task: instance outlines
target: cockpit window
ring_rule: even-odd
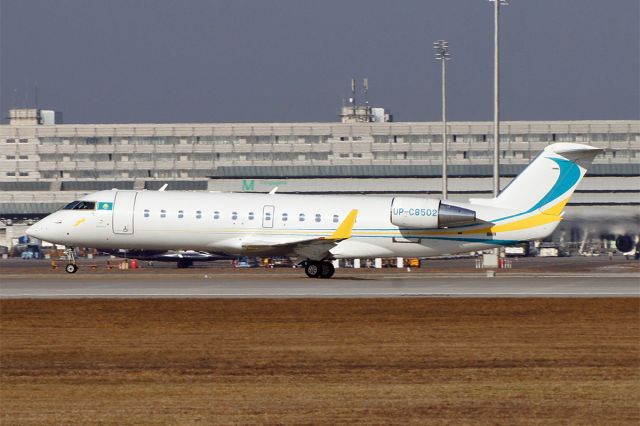
[[[81,201],[72,209],[75,210],[95,210],[95,205],[96,203],[92,201]]]
[[[74,201],[63,207],[63,210],[95,210],[95,205],[96,203],[92,201]]]
[[[79,201],[74,201],[70,203],[63,207],[63,210],[70,210],[74,208],[78,203],[79,205]]]

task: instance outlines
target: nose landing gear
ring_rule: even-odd
[[[77,267],[74,253],[74,249],[71,247],[67,247],[65,251],[67,258],[67,262],[68,262],[64,270],[68,273],[75,273],[78,269],[78,265]]]
[[[308,261],[305,267],[305,272],[308,277],[313,278],[331,278],[335,272],[335,268],[331,262],[325,261]]]

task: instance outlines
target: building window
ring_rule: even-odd
[[[7,155],[6,158],[8,160],[15,160],[16,156],[15,158],[15,155]]]
[[[321,222],[321,214],[316,214],[315,217],[315,222]]]
[[[12,144],[13,143],[15,143],[15,139],[8,139],[7,138],[6,143]]]
[[[160,217],[162,218],[166,218],[166,210],[162,209],[161,211],[160,209]]]
[[[332,219],[334,223],[338,223],[339,221],[339,216],[337,215],[333,215],[333,219]]]
[[[216,220],[218,220],[220,217],[220,212],[218,211],[214,211],[213,219]]]
[[[147,209],[145,209],[144,212],[144,217],[146,218],[150,217],[150,211]]]
[[[250,221],[254,220],[254,212],[249,212],[248,215],[248,220],[252,220]]]
[[[235,219],[236,221],[238,217],[238,213],[236,212],[232,212],[231,219],[235,221]]]
[[[26,155],[20,155],[19,158],[21,160],[28,160],[28,156]]]
[[[300,213],[299,216],[299,220],[300,222],[304,222],[305,220],[305,215],[304,213]]]
[[[24,177],[25,177],[29,175],[29,172],[19,172],[19,176]]]
[[[8,172],[7,171],[6,176],[13,177],[17,176],[16,175],[16,173],[14,172]]]
[[[196,213],[196,219],[201,219],[202,217],[202,212],[201,210],[197,210]]]
[[[184,213],[183,210],[179,210],[178,213],[178,218],[182,218],[184,217]]]
[[[28,139],[19,139],[19,143],[28,143]]]
[[[288,221],[288,213],[283,213],[282,216],[282,221],[284,222]]]

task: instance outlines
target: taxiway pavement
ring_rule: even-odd
[[[640,297],[640,278],[634,273],[578,273],[534,274],[530,273],[499,275],[490,278],[483,274],[387,274],[339,276],[330,280],[305,278],[284,274],[251,275],[234,273],[208,274],[192,274],[185,276],[146,275],[142,276],[84,275],[70,276],[45,274],[28,276],[11,275],[3,277],[0,283],[0,298],[301,298],[414,297]]]

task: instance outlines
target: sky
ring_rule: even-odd
[[[179,0],[0,0],[0,110],[5,118],[10,107],[34,107],[37,84],[38,107],[63,111],[65,123],[271,122],[337,122],[339,109],[349,96],[351,78],[369,78],[369,103],[389,109],[397,121],[439,121],[441,116],[440,64],[434,57],[432,43],[440,38],[449,41],[452,58],[447,64],[447,103],[449,120],[493,120],[493,3],[486,0]],[[640,0],[591,1],[579,0],[511,0],[509,5],[501,8],[501,119],[510,120],[640,119]]]

